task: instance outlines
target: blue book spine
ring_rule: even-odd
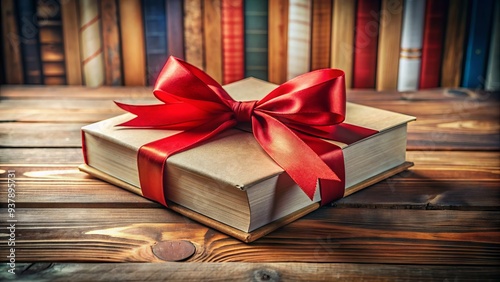
[[[465,57],[465,61],[462,79],[462,86],[468,88],[483,88],[485,81],[485,74],[486,68],[492,18],[493,6],[493,0],[471,0],[468,36]]]
[[[34,0],[21,0],[15,1],[17,12],[17,17],[19,28],[19,40],[20,44],[24,70],[24,82],[27,84],[42,84],[43,82],[41,61],[39,39],[39,28],[36,16],[37,15],[36,4]]]
[[[244,31],[245,77],[253,77],[265,80],[268,80],[268,0],[254,0],[250,1],[244,1]]]
[[[164,0],[142,0],[143,6],[145,37],[147,76],[148,85],[154,85],[156,81],[157,77],[168,57],[167,32],[167,27],[166,8]]]

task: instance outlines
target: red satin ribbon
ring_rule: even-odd
[[[318,180],[320,181],[322,204],[328,203],[343,196],[345,181],[344,164],[342,150],[337,146],[321,139],[325,138],[348,143],[354,142],[376,133],[376,131],[351,125],[343,124],[346,106],[344,74],[342,70],[330,69],[317,70],[297,77],[281,85],[259,101],[239,102],[232,99],[219,83],[199,69],[181,60],[170,57],[161,72],[155,86],[154,95],[164,104],[139,106],[116,103],[119,107],[138,116],[133,119],[120,125],[133,127],[170,129],[183,131],[175,135],[146,144],[141,147],[138,154],[138,163],[141,188],[145,197],[166,205],[164,180],[166,160],[171,155],[191,148],[240,122],[251,122],[253,134],[260,145],[267,153],[301,188],[311,200],[315,193]]]

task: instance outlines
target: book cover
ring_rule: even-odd
[[[167,161],[166,195],[169,207],[192,218],[244,241],[251,241],[319,207],[320,196],[317,192],[311,200],[271,158],[263,151],[251,133],[240,129],[235,128],[226,130],[215,138],[209,140],[198,146],[170,157]],[[405,169],[410,165],[405,161],[406,145],[406,125],[413,117],[350,103],[347,103],[347,112],[345,122],[376,130],[380,132],[350,145],[336,142],[342,149],[345,163],[345,196]],[[126,114],[83,127],[87,166],[81,168],[98,177],[141,195],[136,162],[137,151],[141,145],[176,133],[176,131],[153,129],[135,129],[121,130],[115,126],[134,117],[130,114]],[[260,98],[277,86],[254,78],[248,78],[225,86],[229,94],[237,100],[252,100]],[[112,158],[108,164],[106,158]],[[224,147],[224,154],[219,153]]]
[[[62,2],[61,6],[61,15],[63,34],[65,59],[66,81],[68,85],[82,85],[82,70],[80,54],[81,54],[80,47],[79,27],[78,12],[78,5],[77,0],[70,0]]]
[[[354,47],[353,88],[375,88],[376,69],[377,61],[377,52],[379,28],[380,1],[376,0],[359,0],[357,5],[355,31]]]
[[[486,77],[485,89],[491,91],[496,91],[500,90],[500,4],[497,0],[494,5],[493,24],[492,28],[490,44]]]
[[[268,74],[270,82],[278,84],[285,82],[287,77],[287,59],[288,15],[289,0],[285,0],[283,1],[269,1],[269,24],[268,28],[269,36],[268,48],[269,52],[268,54],[269,74]]]
[[[312,14],[311,49],[311,70],[321,69],[330,67],[331,36],[332,20],[332,1],[318,0],[312,0]]]
[[[204,43],[205,65],[206,72],[218,82],[221,83],[223,79],[222,44],[221,8],[221,0],[204,0],[203,13]]]
[[[66,80],[65,59],[63,37],[61,14],[60,6],[58,2],[50,3],[40,0],[37,3],[37,15],[40,37],[40,49],[43,78],[43,84],[48,85],[62,85],[66,84]]]
[[[418,89],[418,85],[421,65],[422,48],[423,40],[424,17],[426,0],[405,0],[401,40],[401,48],[399,60],[398,81],[397,91],[414,91]]]
[[[3,65],[5,70],[5,83],[10,84],[24,84],[22,59],[21,58],[20,37],[16,20],[15,6],[13,0],[6,0],[4,1],[0,1],[2,30],[2,37]]]
[[[185,58],[184,53],[184,38],[183,15],[183,0],[166,0],[167,22],[167,33],[168,39],[167,43],[169,52],[169,54],[178,58],[183,59]]]
[[[399,49],[401,45],[401,33],[403,13],[403,0],[382,0],[381,3],[379,35],[377,57],[376,86],[377,91],[388,90],[397,90],[399,58]]]
[[[468,0],[454,0],[449,2],[447,17],[443,55],[441,71],[441,87],[459,87],[460,85],[463,66],[463,61],[465,46],[466,30],[467,20],[466,22],[468,11]]]
[[[82,67],[83,77],[86,86],[92,87],[96,87],[104,85],[105,78],[104,67],[103,49],[101,35],[101,18],[98,0],[79,0],[80,24],[81,63]]]
[[[287,48],[287,80],[310,71],[310,66],[311,60],[310,56],[311,50],[311,0],[289,0],[288,25]]]
[[[354,41],[355,17],[356,1],[347,0],[335,0],[333,6],[332,26],[331,59],[331,68],[342,69],[345,73],[346,85],[347,89],[352,87],[353,66],[354,48],[353,49]]]
[[[122,74],[121,51],[118,18],[118,9],[116,0],[100,0],[101,7],[102,33],[105,73],[105,85],[114,86],[122,85],[123,83]]]
[[[244,61],[245,57],[244,48],[244,35],[243,0],[222,0],[222,13],[221,17],[222,25],[223,73],[223,83],[225,84],[240,80],[244,78],[244,73],[245,65]]]
[[[146,74],[147,76],[148,85],[154,85],[158,75],[166,61],[168,57],[167,32],[167,28],[166,5],[164,0],[143,0],[143,8],[144,18],[146,58],[147,70]]]
[[[420,89],[435,88],[439,87],[444,41],[444,35],[446,20],[446,13],[448,6],[448,0],[427,0],[425,15],[424,32],[423,36],[422,59],[419,86]]]
[[[244,77],[254,77],[265,80],[268,79],[268,20],[268,0],[256,0],[254,1],[244,1],[244,60],[245,66]]]
[[[19,34],[19,40],[23,63],[24,81],[25,84],[41,84],[43,83],[41,59],[40,54],[39,35],[38,24],[36,16],[37,13],[35,0],[18,0],[20,1],[15,1],[17,13],[17,19]]]
[[[186,61],[195,66],[201,69],[205,70],[204,63],[204,51],[203,28],[203,17],[202,0],[185,0],[184,3],[184,52]]]
[[[146,60],[144,27],[143,23],[141,1],[139,0],[129,0],[125,1],[120,1],[119,5],[120,31],[123,72],[123,81],[125,86],[142,86],[146,85]]]
[[[466,43],[465,59],[461,86],[468,88],[484,88],[486,67],[491,28],[493,7],[493,0],[471,0],[469,8],[470,12],[468,30],[468,37]]]

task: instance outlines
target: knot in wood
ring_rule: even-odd
[[[155,256],[165,261],[182,261],[187,259],[194,254],[196,249],[194,245],[190,242],[182,240],[169,240],[165,241],[158,242],[152,246],[152,250]]]

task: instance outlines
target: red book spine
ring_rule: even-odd
[[[243,8],[243,0],[222,0],[222,36],[223,58],[223,84],[225,84],[239,80],[244,79],[244,41]]]
[[[444,43],[444,36],[446,20],[446,13],[448,5],[448,0],[427,0],[425,15],[424,32],[423,38],[422,59],[419,86],[420,89],[431,88],[435,88],[439,86],[440,76],[440,70],[442,59],[442,55]]]
[[[355,29],[354,67],[353,88],[375,88],[378,39],[379,30],[380,0],[359,0],[357,6]]]

